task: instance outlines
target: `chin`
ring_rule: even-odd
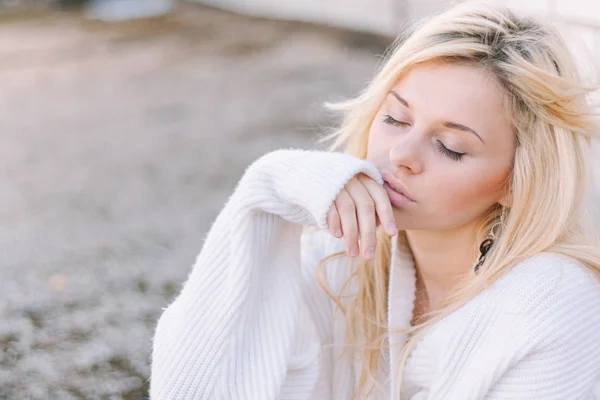
[[[396,223],[398,230],[416,229],[420,229],[422,227],[422,223],[415,222],[413,218],[408,216],[405,210],[393,209],[394,213],[394,219]]]

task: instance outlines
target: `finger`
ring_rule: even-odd
[[[338,238],[342,237],[341,225],[340,220],[339,214],[335,205],[333,202],[327,214],[327,223],[330,231],[334,236]]]
[[[368,260],[373,259],[376,245],[376,220],[375,203],[366,187],[362,184],[360,180],[356,179],[348,184],[346,189],[354,201],[357,210],[356,213],[358,220],[360,240],[361,238],[360,249],[364,258]]]
[[[388,235],[392,236],[396,235],[398,230],[396,225],[392,207],[388,196],[385,190],[375,181],[365,175],[361,175],[357,178],[369,192],[370,196],[374,200],[376,212],[381,224]]]
[[[356,218],[356,210],[355,205],[351,197],[345,189],[342,189],[336,199],[335,203],[341,222],[341,227],[346,247],[346,250],[350,256],[354,257],[359,254],[358,239],[358,226]]]

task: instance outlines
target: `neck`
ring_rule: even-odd
[[[417,290],[426,293],[418,293],[425,298],[430,310],[436,310],[438,306],[457,284],[461,278],[471,269],[474,262],[474,252],[477,248],[475,242],[475,231],[478,221],[473,222],[455,229],[442,231],[418,230],[406,230],[406,237],[414,258],[417,277]]]

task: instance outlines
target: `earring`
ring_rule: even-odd
[[[491,227],[487,237],[480,245],[480,255],[476,263],[473,268],[475,273],[477,273],[480,267],[485,260],[486,255],[493,245],[495,240],[499,237],[499,232],[497,235],[494,230],[497,226],[504,226],[504,209],[500,216],[500,220],[495,222]]]

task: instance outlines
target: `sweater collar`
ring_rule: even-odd
[[[394,332],[394,328],[408,328],[412,319],[416,289],[416,273],[414,259],[411,251],[404,231],[399,231],[397,235],[392,238],[391,243],[390,272],[388,296],[388,325],[389,341],[390,381],[392,395],[397,383],[397,370],[400,359],[400,354],[404,343],[407,338],[407,333],[402,333]]]

